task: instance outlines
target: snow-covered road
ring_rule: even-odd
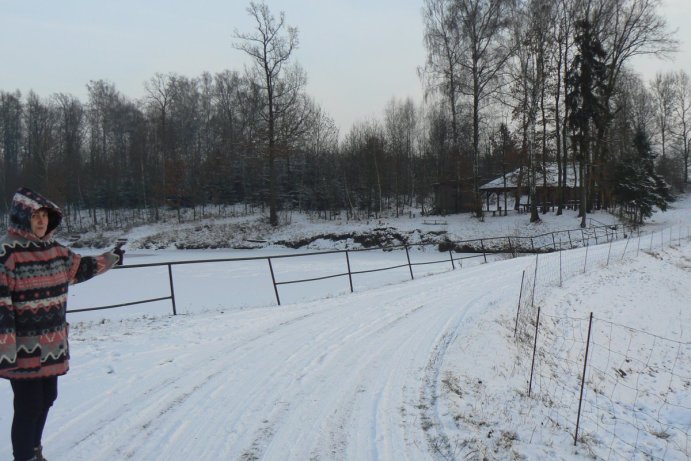
[[[520,266],[528,260],[512,260],[459,271],[348,296],[304,304],[210,314],[96,324],[72,332],[73,368],[61,381],[61,397],[50,417],[45,443],[52,459],[77,461],[120,460],[310,460],[413,460],[434,459],[433,447],[443,431],[436,405],[440,372],[448,345],[472,326],[474,317],[504,301],[514,302],[520,286]],[[6,442],[1,453],[6,457],[9,449]],[[7,428],[8,413],[2,419]]]

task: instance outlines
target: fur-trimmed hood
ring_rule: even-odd
[[[48,214],[49,222],[45,236],[39,240],[48,241],[52,240],[55,231],[62,221],[62,213],[60,209],[56,204],[40,194],[26,187],[22,187],[16,191],[12,201],[10,212],[10,223],[8,232],[33,240],[38,238],[31,232],[31,217],[32,213],[41,209],[46,209]]]

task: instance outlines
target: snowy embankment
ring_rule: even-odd
[[[176,316],[147,316],[117,320],[71,322],[72,370],[60,380],[60,396],[50,416],[44,440],[45,452],[50,461],[148,460],[340,460],[555,459],[575,460],[613,457],[611,446],[590,427],[586,431],[597,435],[574,447],[571,430],[554,417],[556,405],[539,396],[526,397],[530,360],[512,335],[523,270],[531,268],[533,257],[493,262],[356,293],[310,302],[238,309],[233,307],[234,292],[218,285],[229,268],[213,264],[196,271],[194,282],[202,292],[224,293],[228,302],[209,311]],[[565,280],[562,287],[543,290],[537,303],[551,316],[585,317],[592,310],[597,316],[689,344],[691,313],[686,305],[691,291],[691,243],[637,255]],[[121,270],[110,288],[94,281],[75,288],[75,295],[92,300],[108,298],[107,290],[137,290],[146,276],[134,270]],[[656,216],[657,226],[690,224],[688,201],[678,204],[670,214]],[[0,459],[11,459],[9,435],[11,411],[0,413]],[[688,345],[679,356],[674,373],[688,377],[691,373]],[[0,387],[1,398],[9,405],[12,393],[7,383]],[[688,385],[681,389],[682,403],[691,401]],[[671,459],[681,459],[678,451],[668,450]],[[691,420],[683,411],[678,420]]]

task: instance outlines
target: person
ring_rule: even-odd
[[[69,368],[68,325],[66,321],[66,304],[69,285],[85,281],[112,268],[121,258],[115,253],[107,252],[99,256],[82,257],[54,240],[54,234],[62,219],[62,214],[58,206],[43,196],[27,188],[20,188],[13,197],[7,234],[0,242],[0,377],[10,380],[14,398],[14,414],[11,430],[11,439],[15,461],[44,461],[41,440],[48,413],[58,395],[58,377],[67,373]]]

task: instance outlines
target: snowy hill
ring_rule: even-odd
[[[652,456],[656,459],[688,459],[691,427],[690,348],[691,243],[685,239],[691,222],[691,200],[684,199],[666,214],[656,214],[648,230],[671,230],[632,241],[555,253],[537,261],[532,257],[503,260],[311,302],[238,308],[232,300],[239,290],[271,290],[251,285],[231,289],[219,279],[236,276],[221,264],[209,264],[190,273],[191,281],[201,293],[220,294],[225,303],[205,303],[203,294],[186,303],[206,306],[203,312],[190,308],[181,316],[132,314],[129,318],[98,312],[112,320],[71,320],[72,370],[60,380],[60,395],[47,423],[44,452],[50,461],[148,460],[282,460],[615,459]],[[543,319],[533,393],[528,397],[532,342],[513,335],[524,273],[539,273],[534,308],[541,307]],[[110,291],[136,290],[153,276],[138,269],[114,271],[94,281],[74,287],[71,304],[102,304]],[[586,409],[577,446],[573,444],[573,394],[578,397],[583,321],[591,311],[599,323],[592,341],[594,357],[585,394]],[[487,217],[483,224],[463,217],[447,217],[447,230],[457,236],[478,235],[476,229],[503,234],[528,228],[526,214],[514,218]],[[139,242],[163,229],[131,231],[128,256],[135,260],[155,256]],[[295,223],[276,232],[252,237],[272,242],[314,233],[307,223]],[[596,373],[618,369],[625,375],[617,385],[636,394],[630,405]],[[9,437],[11,411],[0,413],[0,459],[12,458]],[[628,424],[629,414],[644,416],[656,411],[661,429],[644,421],[638,426]],[[384,222],[404,232],[424,226],[419,219],[399,218],[399,223]],[[559,288],[552,277],[561,264],[572,270]],[[378,223],[333,223],[334,230],[383,225]],[[549,213],[538,227],[553,229],[563,223]],[[590,419],[603,400],[612,407],[605,417]],[[155,255],[158,259],[189,258],[169,249]],[[631,358],[648,358],[645,373],[638,373]],[[12,394],[6,382],[0,392],[9,409]],[[566,354],[560,364],[548,359],[561,350]],[[602,353],[603,337],[608,339],[607,360]],[[576,218],[562,228],[576,228]],[[530,322],[522,332],[530,337]],[[332,232],[325,224],[318,233]],[[614,437],[608,435],[622,421]],[[677,346],[669,356],[669,343]],[[271,245],[262,252],[277,251]]]

